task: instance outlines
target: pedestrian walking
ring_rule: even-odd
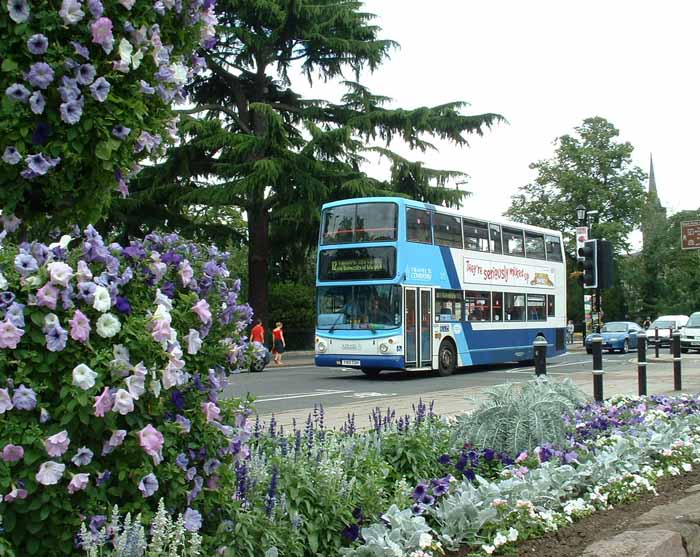
[[[281,365],[282,361],[282,354],[284,353],[286,345],[282,328],[283,324],[280,322],[276,322],[275,327],[272,332],[273,338],[273,360],[277,365]]]
[[[575,326],[573,320],[569,320],[567,326],[568,342],[569,344],[573,344],[574,340],[574,336]]]
[[[642,325],[642,326],[645,330],[649,329],[651,325],[651,321],[649,316],[647,316]]]
[[[264,345],[264,339],[265,331],[260,318],[255,320],[255,323],[252,329],[250,338],[251,342],[258,342]]]

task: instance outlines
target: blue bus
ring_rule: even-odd
[[[401,198],[376,197],[344,200],[323,205],[317,264],[317,319],[315,335],[315,365],[358,369],[373,378],[383,370],[434,370],[446,377],[459,367],[515,361],[530,361],[533,357],[532,341],[540,334],[548,340],[548,357],[566,352],[566,273],[561,233],[533,226],[462,215],[459,211]]]

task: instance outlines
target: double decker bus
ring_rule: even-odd
[[[540,334],[548,340],[548,356],[565,353],[566,301],[566,272],[560,232],[528,225],[466,216],[458,211],[401,198],[377,197],[341,200],[323,205],[317,264],[317,319],[315,335],[315,365],[358,369],[372,377],[384,370],[434,370],[443,376],[451,375],[458,367],[533,359],[533,340]]]

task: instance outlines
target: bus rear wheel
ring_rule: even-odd
[[[443,377],[449,376],[453,374],[456,368],[457,358],[456,350],[454,344],[448,340],[444,340],[440,345],[438,355],[438,374]]]
[[[373,368],[361,368],[361,371],[367,376],[372,378],[376,378],[379,374],[381,371],[381,369]]]

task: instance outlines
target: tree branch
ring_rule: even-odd
[[[232,118],[245,133],[251,133],[249,128],[239,117],[234,111],[227,107],[213,104],[203,104],[191,109],[181,109],[175,110],[176,113],[183,114],[193,114],[205,111],[223,112]]]

